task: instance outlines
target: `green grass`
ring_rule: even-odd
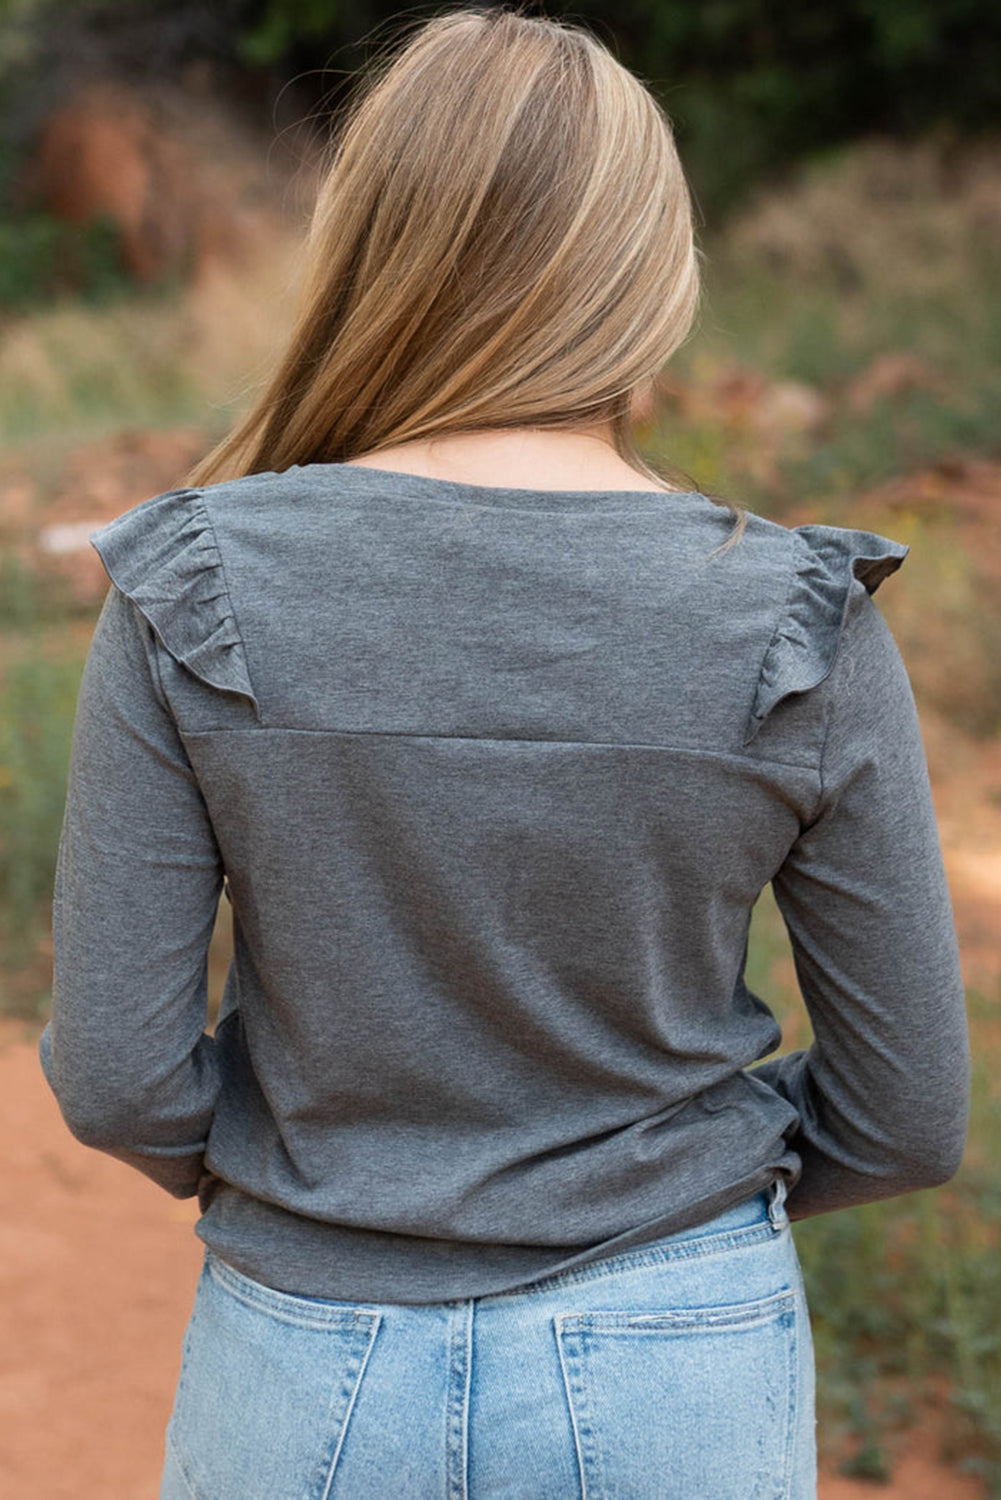
[[[6,953],[22,956],[33,932],[40,905],[50,898],[69,761],[73,716],[81,667],[76,661],[53,659],[46,653],[30,651],[5,667],[1,680],[8,711],[0,722],[0,897]]]
[[[55,297],[68,295],[85,304],[103,306],[129,291],[131,282],[125,266],[121,233],[113,217],[104,213],[85,223],[70,223],[41,210],[13,215],[0,211],[0,313],[18,313],[48,304]]]
[[[205,419],[206,395],[181,359],[182,327],[171,325],[171,305],[162,293],[131,293],[100,313],[65,298],[34,318],[21,318],[9,328],[0,357],[0,444],[17,445],[51,433],[86,441],[126,427],[155,427]]]
[[[5,553],[0,564],[0,690],[5,710],[0,716],[0,951],[0,1013],[34,1017],[46,1011],[50,979],[46,946],[51,927],[51,897],[70,757],[74,717],[84,654],[79,629],[80,610],[50,586],[44,587]]]

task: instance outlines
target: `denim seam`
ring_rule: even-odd
[[[793,1476],[793,1458],[795,1447],[797,1409],[799,1397],[799,1361],[800,1317],[799,1297],[797,1293],[795,1298],[792,1327],[793,1331],[789,1349],[790,1366],[789,1393],[789,1403],[787,1413],[786,1447],[784,1461],[784,1480],[782,1492],[782,1500],[794,1500],[791,1491]]]
[[[569,1349],[564,1338],[563,1317],[557,1314],[552,1321],[557,1333],[557,1341],[567,1400],[570,1409],[578,1461],[582,1500],[588,1500],[592,1493],[591,1478],[595,1481],[595,1500],[604,1495],[605,1491],[601,1451],[595,1440],[592,1415],[587,1387],[581,1370],[579,1339]],[[572,1376],[568,1360],[573,1364]]]
[[[165,1435],[165,1443],[169,1448],[174,1465],[191,1500],[205,1500],[194,1487],[188,1475],[187,1465],[178,1447],[168,1429]]]
[[[448,1500],[468,1500],[468,1438],[469,1400],[471,1385],[473,1300],[465,1299],[453,1306],[449,1321],[449,1360],[446,1402],[446,1481]]]
[[[550,1319],[563,1381],[564,1391],[572,1429],[574,1445],[577,1461],[582,1500],[587,1500],[587,1481],[580,1433],[578,1429],[578,1414],[573,1400],[570,1379],[566,1364],[563,1342],[560,1336],[561,1326],[559,1315]]]
[[[595,1331],[604,1335],[647,1333],[653,1336],[674,1332],[711,1331],[756,1328],[779,1320],[790,1311],[795,1312],[798,1299],[795,1287],[785,1286],[775,1292],[740,1303],[702,1305],[665,1308],[652,1312],[639,1308],[571,1309],[554,1316],[562,1329],[572,1335]]]
[[[340,1429],[334,1452],[331,1458],[325,1484],[319,1500],[328,1500],[346,1437],[348,1428],[375,1340],[382,1325],[383,1317],[379,1311],[369,1330],[364,1349],[356,1372],[349,1376],[352,1383],[352,1388],[340,1422]]]

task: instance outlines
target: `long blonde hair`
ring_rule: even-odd
[[[630,411],[633,392],[653,381],[690,332],[702,295],[690,197],[668,118],[646,87],[585,29],[562,21],[524,16],[517,6],[472,5],[415,24],[401,49],[385,48],[371,64],[331,141],[306,242],[297,313],[287,349],[252,410],[188,475],[192,485],[312,463],[338,463],[410,440],[461,431],[518,427],[570,428],[609,422],[617,453],[639,472],[673,489],[637,449]],[[727,545],[737,540],[747,516],[730,505],[739,522]]]

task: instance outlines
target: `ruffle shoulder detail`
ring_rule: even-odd
[[[786,605],[764,657],[744,739],[745,747],[752,742],[764,720],[782,699],[818,686],[832,669],[848,610],[853,581],[860,581],[871,596],[886,577],[900,568],[909,551],[909,546],[873,532],[811,523],[790,529],[793,540],[793,575]]]
[[[137,505],[89,536],[115,586],[136,604],[166,650],[204,683],[224,691],[245,695],[259,708],[249,675],[244,644],[233,611],[216,537],[201,488],[184,488],[167,491]]]

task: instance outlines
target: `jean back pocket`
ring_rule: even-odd
[[[351,1416],[382,1317],[381,1311],[301,1297],[263,1286],[207,1252],[183,1344],[181,1371],[166,1435],[172,1458],[194,1500],[327,1500]]]
[[[770,1295],[735,1304],[668,1309],[580,1311],[554,1315],[554,1328],[576,1443],[583,1500],[782,1500],[788,1493],[797,1388],[797,1294],[791,1287]]]

